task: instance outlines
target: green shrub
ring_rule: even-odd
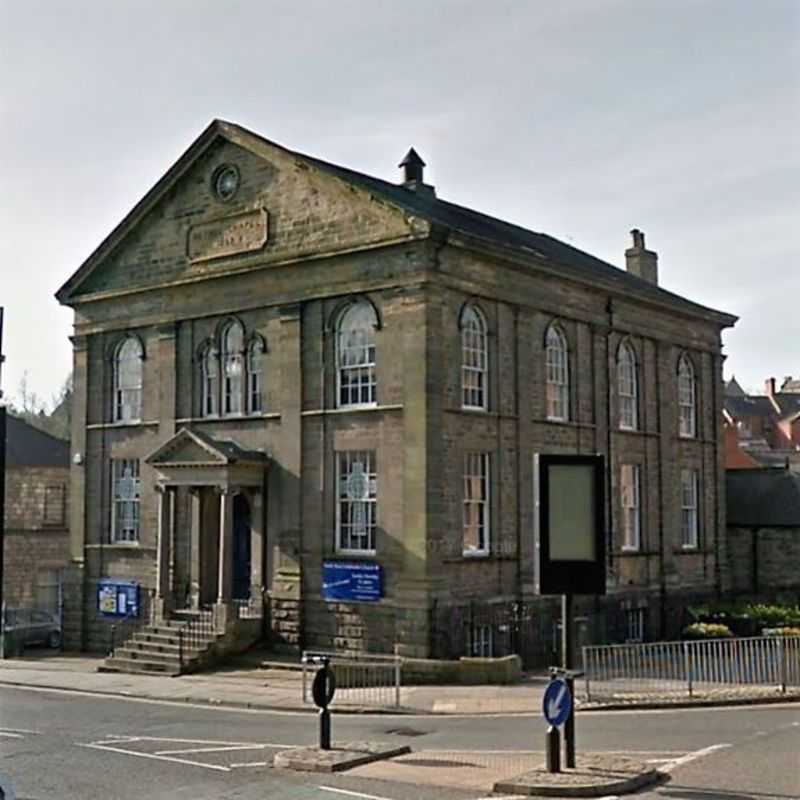
[[[690,625],[684,629],[683,634],[684,638],[691,639],[712,639],[731,638],[733,635],[730,629],[725,624],[699,622]]]
[[[769,628],[765,628],[763,632],[766,636],[800,636],[800,627],[784,626],[783,627]]]
[[[760,604],[750,604],[744,607],[745,613],[750,617],[755,620],[760,627],[783,627],[787,626],[800,627],[800,608],[776,605]]]

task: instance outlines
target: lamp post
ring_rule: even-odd
[[[4,308],[0,306],[0,659],[5,657],[4,621],[5,617],[5,604],[3,588],[4,580],[4,553],[5,531],[5,487],[6,465],[6,411],[2,388],[2,368],[4,360],[3,349],[3,326]]]

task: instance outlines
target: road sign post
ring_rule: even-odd
[[[546,735],[546,764],[548,772],[560,772],[560,736],[558,727],[564,724],[572,717],[572,695],[567,681],[553,674],[552,678],[545,691],[543,699],[543,714],[549,725]]]
[[[574,624],[573,599],[571,594],[563,594],[562,599],[562,666],[566,673],[565,679],[571,697],[574,697],[574,679],[571,674],[574,657]],[[571,709],[564,726],[565,760],[567,768],[575,768],[575,733],[574,704],[570,705]]]

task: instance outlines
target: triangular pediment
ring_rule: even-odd
[[[212,439],[202,436],[191,430],[183,428],[147,458],[145,462],[154,467],[161,467],[179,465],[227,465],[230,461],[228,455],[219,448]]]
[[[217,120],[210,125],[56,294],[60,302],[70,305],[87,299],[217,277],[223,274],[384,245],[427,235],[429,226],[420,219],[348,179],[345,171],[333,171],[317,160],[289,150],[236,125]],[[218,176],[228,166],[236,176],[234,193],[223,200],[216,192]]]

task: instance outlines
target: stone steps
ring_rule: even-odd
[[[137,631],[129,638],[118,645],[113,652],[104,662],[101,671],[125,672],[143,674],[176,675],[196,669],[203,657],[218,639],[216,634],[192,631],[190,641],[184,641],[181,648],[180,632],[188,626],[190,618],[165,620],[157,625],[147,626]]]

